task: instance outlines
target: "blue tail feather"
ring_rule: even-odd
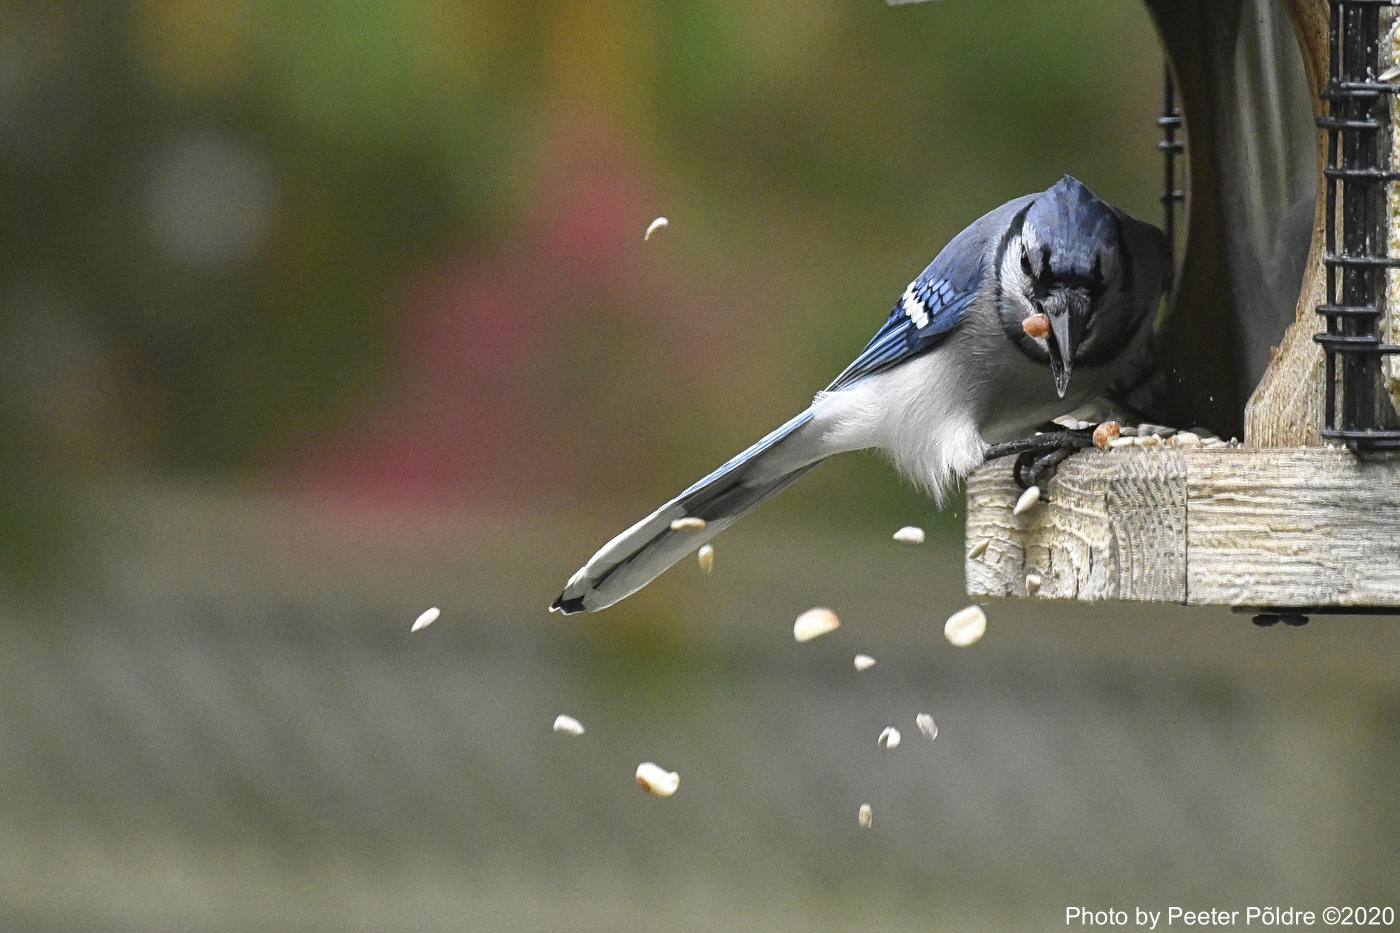
[[[788,486],[820,460],[797,456],[789,463],[782,462],[780,445],[813,420],[813,412],[809,409],[775,429],[602,547],[570,580],[550,608],[567,614],[604,608],[631,594],[723,530],[749,510]],[[672,530],[671,521],[687,517],[704,519],[704,529]]]

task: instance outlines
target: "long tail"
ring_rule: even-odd
[[[550,609],[566,614],[604,609],[645,586],[669,567],[704,544],[751,509],[782,490],[826,456],[810,408],[773,431],[606,544],[570,580]],[[672,529],[671,522],[684,518],[703,519],[703,528]]]

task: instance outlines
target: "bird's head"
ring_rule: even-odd
[[[1073,368],[1094,341],[1097,310],[1105,293],[1117,288],[1121,267],[1119,226],[1114,210],[1074,177],[1067,176],[1034,198],[1003,242],[998,270],[1002,317],[1007,333],[1030,358],[1049,364],[1059,396],[1065,397]],[[1047,322],[1023,328],[1024,320],[1043,314]]]

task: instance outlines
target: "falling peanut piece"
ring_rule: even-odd
[[[553,730],[557,733],[573,736],[584,735],[585,729],[579,720],[571,716],[564,714],[559,714],[553,724]]]
[[[944,629],[946,638],[953,646],[964,647],[972,645],[985,634],[987,621],[985,613],[978,605],[972,605],[956,612],[946,620]]]
[[[893,540],[899,543],[909,545],[918,545],[923,544],[926,538],[924,530],[916,526],[904,526],[896,531],[893,535]]]
[[[832,610],[822,607],[817,607],[808,610],[798,616],[794,623],[793,630],[793,638],[799,642],[806,642],[836,629],[840,624],[839,619]]]
[[[709,544],[705,544],[697,551],[697,561],[701,570],[707,575],[713,574],[714,560],[714,550],[713,546]]]
[[[668,771],[652,762],[643,762],[637,768],[635,778],[638,785],[653,795],[660,797],[668,797],[673,795],[679,787],[679,776],[677,772]]]

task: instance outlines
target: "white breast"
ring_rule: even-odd
[[[1103,374],[1075,372],[1066,398],[1058,398],[1049,368],[1032,361],[1010,347],[993,316],[972,315],[936,349],[839,392],[821,393],[814,403],[814,429],[821,431],[821,445],[827,453],[868,448],[880,449],[903,475],[942,506],[955,483],[982,463],[986,446],[1030,435],[1040,424],[1080,407],[1105,390]]]
[[[847,390],[819,395],[813,405],[817,425],[824,431],[822,444],[832,452],[871,448],[883,452],[900,472],[941,506],[955,483],[982,462],[985,444],[978,430],[974,408],[958,365],[950,365],[937,350],[880,374],[866,378]]]

